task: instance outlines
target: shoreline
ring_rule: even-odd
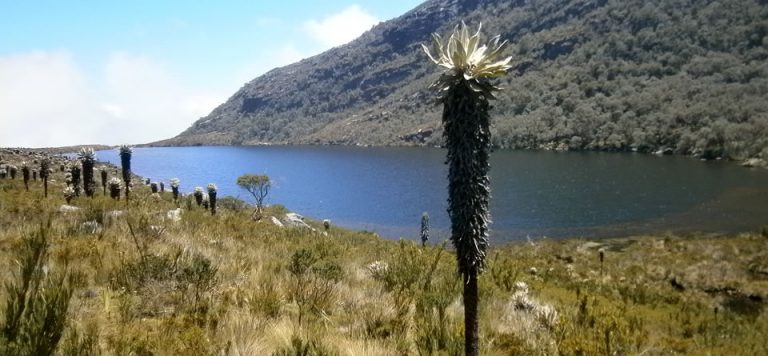
[[[600,225],[568,227],[557,227],[522,229],[490,227],[491,237],[495,241],[494,245],[500,246],[530,239],[538,240],[547,239],[557,240],[580,239],[590,239],[601,240],[651,234],[733,234],[759,231],[761,226],[747,226],[743,222],[731,227],[716,227],[708,222],[717,220],[717,212],[708,207],[712,201],[707,201],[688,210],[648,219]],[[343,227],[356,231],[371,231],[388,240],[397,240],[401,238],[416,240],[418,235],[418,226],[386,225],[386,226],[368,222],[348,221]],[[47,155],[52,158],[52,166],[58,171],[61,166],[73,161],[64,151],[85,146],[70,146],[61,148],[32,149],[24,148],[0,148],[0,158],[10,154],[37,159],[43,155]],[[743,199],[755,198],[755,194],[749,192],[736,194],[731,192],[716,197],[713,201],[726,199],[733,206]],[[106,161],[97,160],[95,168],[108,167],[111,176],[119,175],[120,166]],[[699,210],[708,212],[713,217],[704,221],[700,219],[691,220],[694,212]],[[450,238],[450,229],[433,227],[435,233],[445,240]],[[132,171],[134,185],[144,185],[145,177]],[[324,217],[336,221],[333,216],[319,217],[295,211],[314,221],[321,221]],[[237,199],[250,207],[250,203],[231,195],[225,197]],[[101,150],[112,150],[111,146],[96,146]],[[191,191],[181,192],[183,196],[189,195]]]
[[[585,152],[605,153],[638,154],[653,156],[674,156],[683,157],[703,162],[724,161],[748,168],[768,169],[768,159],[757,157],[741,159],[734,159],[719,157],[709,159],[690,154],[678,154],[662,148],[656,151],[620,150],[597,150],[583,149],[579,150],[559,149],[555,147],[521,148],[492,147],[492,152],[497,150],[548,152],[560,153],[565,152]],[[370,148],[391,148],[408,147],[443,148],[439,146],[405,144],[401,145],[379,145],[332,143],[273,143],[243,144],[200,144],[172,145],[156,144],[157,142],[130,145],[135,148],[190,147],[234,147],[305,146],[336,146]],[[120,146],[114,145],[93,144],[95,145],[78,145],[54,147],[31,148],[25,147],[0,147],[0,151],[11,150],[17,150],[38,151],[44,153],[58,154],[77,153],[82,147],[89,147],[97,151],[112,149]]]

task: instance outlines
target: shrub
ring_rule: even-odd
[[[79,153],[78,157],[82,165],[83,185],[86,196],[93,197],[95,190],[94,168],[95,158],[95,154],[93,148],[82,148]]]
[[[122,186],[121,181],[116,177],[112,177],[109,181],[108,185],[109,187],[110,192],[110,196],[112,199],[119,200]]]
[[[174,178],[170,179],[170,184],[172,191],[174,201],[177,201],[179,196],[179,192],[180,180],[177,178]]]
[[[72,182],[72,186],[74,190],[75,196],[79,197],[80,195],[81,170],[80,167],[76,166],[72,166],[70,169]]]
[[[208,193],[210,206],[211,214],[214,215],[216,214],[217,192],[217,186],[213,183],[209,183],[207,186]]]
[[[247,203],[240,199],[230,196],[225,196],[222,198],[217,199],[217,206],[232,211],[239,212],[247,208]]]
[[[51,228],[50,219],[47,224],[42,224],[37,232],[23,240],[23,246],[18,262],[19,270],[14,279],[5,284],[7,296],[3,322],[0,326],[0,354],[9,355],[48,355],[53,354],[66,327],[68,307],[74,286],[74,278],[65,267],[64,272],[54,273],[46,266],[49,245],[48,234]]]
[[[193,195],[197,206],[201,206],[203,202],[203,188],[198,186],[199,187],[195,187],[194,190]]]
[[[335,296],[336,283],[342,278],[342,268],[335,262],[321,259],[312,250],[302,249],[295,252],[292,256],[288,266],[291,277],[289,291],[291,299],[298,305],[298,322],[300,326],[307,311],[318,313],[324,312],[330,307]]]
[[[103,194],[106,195],[107,186],[108,178],[108,173],[106,167],[101,167],[100,171],[102,188],[103,188]]]
[[[131,166],[132,148],[127,145],[121,145],[119,148],[119,155],[121,160],[122,174],[123,180],[125,187],[125,192],[126,200],[130,199],[129,198],[129,194],[131,185]]]

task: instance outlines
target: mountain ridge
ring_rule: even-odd
[[[395,19],[382,22],[351,42],[287,66],[272,70],[243,85],[232,97],[176,137],[153,144],[158,145],[224,144],[228,145],[283,144],[441,145],[440,107],[433,105],[433,95],[428,86],[440,73],[420,50],[420,44],[429,42],[431,32],[446,33],[462,20],[473,27],[482,21],[484,34],[499,34],[511,43],[504,54],[513,56],[514,70],[499,82],[503,88],[492,114],[494,119],[493,144],[498,147],[571,150],[670,151],[710,158],[731,158],[768,157],[768,65],[768,12],[765,1],[739,0],[723,3],[716,1],[654,0],[649,1],[573,0],[526,1],[522,0],[429,0]]]

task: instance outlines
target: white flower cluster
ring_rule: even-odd
[[[216,192],[217,190],[217,186],[213,183],[209,183],[207,186],[208,191],[211,192]]]
[[[122,184],[121,180],[116,177],[113,177],[109,179],[108,184],[111,187],[121,187],[122,185]]]
[[[171,178],[170,180],[170,184],[172,188],[178,188],[180,184],[180,180],[177,178]]]
[[[75,191],[73,187],[69,186],[68,186],[63,189],[63,193],[66,198],[70,198],[75,196]]]
[[[388,270],[388,263],[380,261],[375,261],[366,267],[368,271],[372,278],[376,279],[380,279],[385,275]]]
[[[540,303],[531,297],[529,295],[528,285],[523,282],[516,282],[515,285],[516,292],[512,296],[512,300],[511,302],[515,310],[521,310],[531,314],[544,326],[548,328],[554,327],[559,319],[559,315],[555,309],[550,305]]]

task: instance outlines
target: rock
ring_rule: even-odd
[[[58,208],[58,212],[63,213],[72,213],[77,212],[81,210],[81,208],[69,205],[63,204]]]
[[[80,231],[84,233],[91,234],[99,234],[101,233],[103,229],[101,224],[100,224],[96,221],[85,221],[87,222],[83,222],[80,226]]]
[[[741,165],[744,167],[768,167],[768,162],[762,159],[758,158],[751,158],[742,162]]]
[[[280,220],[273,216],[271,216],[271,220],[273,224],[279,227],[284,227],[284,225]]]
[[[313,229],[303,221],[303,216],[295,213],[287,213],[282,221],[285,226],[297,228],[305,228],[311,230]]]
[[[424,129],[426,130],[419,129],[417,132],[404,135],[399,137],[402,140],[408,142],[423,143],[433,135],[434,131],[433,129]]]
[[[663,147],[658,150],[652,153],[655,155],[670,155],[674,152],[672,148]]]
[[[183,210],[180,208],[176,208],[178,209],[171,210],[166,213],[166,218],[171,221],[173,222],[177,222],[181,221],[181,218]]]

